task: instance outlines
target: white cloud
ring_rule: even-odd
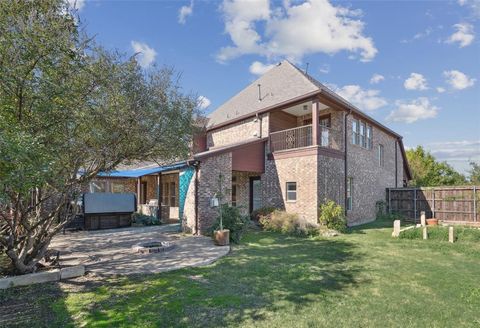
[[[192,15],[193,13],[193,0],[192,0],[189,6],[182,6],[179,10],[178,18],[178,22],[181,24],[185,24],[186,23],[186,19],[187,17]]]
[[[85,0],[67,0],[67,3],[70,8],[77,9],[78,11],[82,10],[85,5]]]
[[[247,54],[256,54],[270,58],[284,57],[296,62],[300,61],[305,54],[320,53],[334,54],[343,50],[360,55],[362,61],[369,61],[373,59],[377,52],[372,39],[363,35],[364,22],[359,19],[360,11],[333,5],[326,0],[308,0],[303,3],[284,1],[282,6],[271,8],[269,0],[252,0],[248,1],[236,0],[224,0],[221,9],[224,17],[225,32],[230,36],[233,46],[222,47],[216,59],[222,62]],[[258,28],[257,24],[262,25],[263,29]]]
[[[370,80],[371,85],[372,84],[376,84],[386,79],[385,78],[383,75],[378,74],[374,74]]]
[[[208,108],[211,104],[211,102],[207,97],[203,96],[199,96],[197,99],[197,103],[199,108],[203,110],[204,109]]]
[[[415,122],[419,120],[427,119],[436,117],[438,112],[439,108],[431,104],[428,99],[429,98],[421,97],[410,102],[398,101],[396,103],[397,108],[390,113],[387,118],[387,121],[394,122],[398,122],[411,123]]]
[[[328,64],[324,64],[319,68],[319,72],[324,74],[328,74],[330,71],[330,66]]]
[[[148,44],[136,41],[131,41],[131,46],[133,50],[137,55],[137,60],[141,67],[146,68],[150,66],[154,61],[157,54],[155,50],[147,45]]]
[[[428,89],[427,82],[427,81],[423,75],[418,73],[411,73],[409,78],[405,80],[404,85],[405,89],[410,90],[424,90]]]
[[[447,160],[451,159],[462,160],[469,160],[475,158],[480,158],[480,140],[462,140],[460,141],[449,141],[430,143],[426,145],[426,148],[430,150],[435,157],[441,160]]]
[[[387,101],[383,98],[379,96],[380,91],[376,90],[363,90],[360,86],[356,85],[347,85],[340,88],[334,85],[329,85],[333,90],[342,97],[349,101],[362,110],[371,111],[375,110],[386,105]]]
[[[436,89],[438,93],[443,93],[447,90],[445,88],[441,87],[437,87]]]
[[[468,23],[459,23],[452,26],[456,29],[456,32],[451,35],[445,42],[448,43],[452,44],[458,42],[460,47],[461,48],[465,47],[471,44],[473,41],[475,37],[474,32],[473,25],[472,25]]]
[[[254,74],[255,75],[262,75],[266,73],[268,71],[276,65],[272,64],[265,64],[258,61],[254,61],[250,66],[249,69],[250,73]]]
[[[444,71],[443,74],[446,78],[446,82],[454,89],[459,90],[465,89],[474,85],[476,80],[476,79],[468,77],[467,75],[457,70],[452,70],[448,71]]]
[[[459,5],[462,6],[468,7],[471,10],[473,17],[478,18],[480,18],[480,0],[458,0]]]

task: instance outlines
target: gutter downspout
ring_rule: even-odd
[[[348,113],[344,115],[344,203],[345,207],[344,212],[345,210],[345,216],[347,216],[348,201],[347,196],[348,175],[347,168],[348,170],[347,159],[347,146],[348,142],[347,125],[347,117],[351,114],[352,110],[350,108],[348,112]]]
[[[194,164],[195,170],[195,180],[194,184],[195,186],[195,235],[199,235],[198,228],[198,224],[199,220],[198,213],[198,188],[199,183],[198,182],[198,173],[199,169],[200,161],[198,161]]]
[[[396,139],[395,142],[395,188],[398,188],[398,164],[397,153],[398,139]]]

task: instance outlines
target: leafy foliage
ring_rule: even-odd
[[[272,213],[276,209],[273,207],[266,206],[255,210],[251,213],[251,219],[257,222],[259,222],[261,218],[267,216]]]
[[[445,162],[438,162],[433,155],[420,146],[416,148],[407,150],[406,154],[410,168],[412,172],[412,178],[411,185],[422,187],[435,186],[458,185],[465,184],[466,180],[464,176],[453,169],[450,165]]]
[[[472,161],[470,164],[471,168],[469,172],[469,177],[470,183],[474,184],[475,185],[480,185],[480,164]]]
[[[227,204],[222,204],[220,207],[220,213],[211,229],[212,232],[221,228],[230,230],[230,240],[235,243],[239,242],[244,234],[247,230],[250,222],[248,216],[242,215],[239,208],[231,206]]]
[[[338,205],[335,201],[331,200],[327,200],[326,202],[320,205],[320,209],[319,222],[323,225],[330,229],[336,230],[340,232],[346,232],[346,219],[344,210],[342,206]]]
[[[83,187],[101,171],[110,171],[120,163],[139,160],[153,160],[172,161],[187,157],[189,153],[189,142],[194,131],[196,97],[182,93],[175,70],[168,68],[154,68],[148,71],[142,70],[134,57],[126,58],[118,53],[105,51],[83,33],[78,18],[73,16],[65,0],[28,1],[6,0],[0,3],[0,135],[0,243],[19,273],[33,271],[45,253],[52,237],[77,213],[78,208],[74,201]]]
[[[140,224],[147,226],[155,225],[159,225],[160,223],[159,219],[154,216],[151,216],[138,213],[134,213],[132,216],[132,219],[133,223]]]
[[[301,217],[295,213],[289,213],[285,211],[276,210],[264,216],[260,217],[260,223],[264,230],[271,231],[300,236],[310,236],[318,234],[318,225],[313,224],[306,219]]]

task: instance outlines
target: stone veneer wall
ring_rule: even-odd
[[[285,210],[288,212],[296,213],[312,222],[317,222],[317,208],[318,204],[317,189],[317,155],[308,155],[306,156],[285,158],[266,161],[266,168],[265,173],[262,179],[264,194],[264,206],[273,206]],[[286,182],[297,182],[297,200],[294,202],[286,202]]]
[[[209,149],[236,143],[250,139],[263,137],[267,137],[268,135],[269,118],[268,114],[260,115],[260,119],[256,120],[254,117],[246,119],[240,122],[208,132],[207,133],[207,146]]]
[[[347,121],[348,127],[347,136],[348,147],[347,156],[347,162],[348,166],[347,170],[348,176],[353,178],[353,199],[352,210],[347,213],[349,225],[356,225],[368,222],[375,219],[375,203],[380,200],[385,200],[386,187],[395,187],[395,145],[396,139],[379,129],[373,126],[373,146],[371,150],[365,149],[358,145],[353,145],[351,141],[352,137],[352,122],[355,116],[349,115]],[[379,165],[377,157],[377,148],[380,143],[384,146],[384,163],[383,167]],[[403,163],[401,154],[399,154],[398,162],[400,163],[398,170],[403,170]],[[402,180],[398,179],[399,186]],[[398,175],[401,175],[403,180],[403,172]]]

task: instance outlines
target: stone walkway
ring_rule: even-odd
[[[82,264],[86,265],[86,271],[99,275],[123,275],[145,273],[155,273],[169,271],[187,267],[208,265],[229,253],[229,246],[215,246],[211,238],[202,236],[185,236],[178,232],[179,225],[173,225],[142,227],[136,227],[104,230],[75,232],[57,235],[52,241],[51,248],[60,251],[60,264],[68,266]],[[131,247],[136,244],[150,241],[169,241],[175,244],[174,249],[161,253],[141,254],[132,252]]]

